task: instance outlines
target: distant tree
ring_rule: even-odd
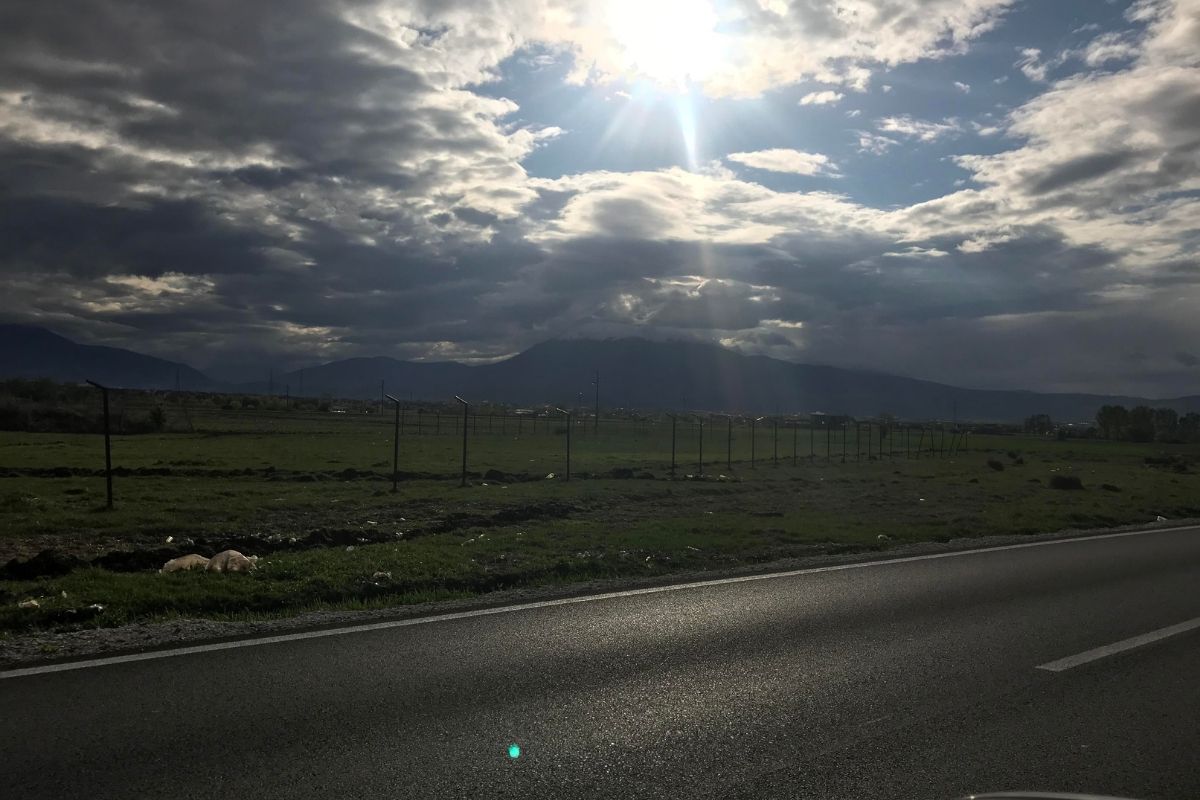
[[[1155,438],[1160,441],[1175,441],[1179,439],[1178,428],[1179,419],[1177,412],[1169,408],[1156,408],[1153,413],[1153,417],[1155,433]]]
[[[1120,439],[1125,438],[1129,425],[1130,412],[1123,406],[1119,405],[1103,405],[1096,416],[1096,421],[1102,437],[1109,439]]]
[[[882,412],[878,415],[879,421],[879,437],[881,441],[889,435],[896,424],[896,419],[895,415],[889,412]]]
[[[1180,419],[1179,424],[1179,430],[1180,438],[1187,442],[1195,442],[1200,441],[1200,414],[1193,412],[1189,412]]]
[[[1045,414],[1036,414],[1025,418],[1024,427],[1025,432],[1040,435],[1046,435],[1052,433],[1054,429],[1053,421],[1049,415]]]
[[[1155,434],[1155,423],[1154,410],[1147,406],[1136,406],[1129,412],[1128,433],[1128,438],[1136,442],[1148,442],[1153,441]]]

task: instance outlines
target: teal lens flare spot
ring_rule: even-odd
[[[519,745],[515,743],[513,743],[508,746],[507,750],[508,756],[512,759],[516,759],[520,757],[521,753],[521,749]]]

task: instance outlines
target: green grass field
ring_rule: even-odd
[[[840,430],[833,433],[827,456],[823,431],[810,432],[792,430],[780,427],[777,465],[771,424],[758,425],[752,468],[750,428],[739,424],[733,431],[732,469],[727,463],[728,428],[722,420],[705,426],[703,480],[687,479],[698,472],[699,428],[694,420],[679,421],[676,431],[676,480],[670,480],[671,422],[606,421],[598,434],[581,426],[572,434],[572,482],[562,481],[566,439],[561,421],[494,419],[479,419],[468,435],[470,486],[458,487],[462,434],[443,416],[438,434],[423,414],[421,435],[409,414],[400,444],[400,470],[409,476],[391,493],[392,420],[374,415],[217,412],[191,415],[194,432],[113,437],[116,508],[105,510],[102,436],[0,432],[0,562],[51,548],[86,559],[121,550],[201,551],[228,540],[264,557],[254,575],[159,574],[151,569],[81,567],[58,577],[0,581],[0,632],[74,624],[66,610],[100,602],[106,609],[89,626],[191,615],[224,618],[291,614],[317,607],[372,607],[474,595],[502,588],[713,569],[807,555],[885,548],[904,542],[1101,527],[1200,516],[1198,447],[972,435],[967,451],[911,458],[919,434],[894,431],[883,458],[855,454],[867,447],[848,430],[844,463]],[[1082,491],[1052,489],[1055,476],[1078,476]],[[40,598],[37,610],[16,607],[25,598]],[[613,470],[631,470],[634,478],[614,479]],[[481,477],[488,469],[506,473],[501,479]]]

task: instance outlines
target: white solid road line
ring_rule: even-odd
[[[1140,647],[1200,628],[1200,616],[1190,620],[1089,650],[1037,666],[1036,669],[1054,672],[1060,672],[1122,652]]]
[[[1063,539],[1057,539],[863,562],[693,582],[559,599],[374,623],[351,625],[335,628],[196,645],[162,650],[105,657],[1,671],[0,680],[210,652],[405,627],[602,600],[804,575],[878,567],[919,561],[972,556],[996,552],[1197,529],[1193,526],[1135,530]]]

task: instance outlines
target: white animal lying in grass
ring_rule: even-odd
[[[248,572],[256,569],[258,557],[254,556],[248,557],[235,550],[226,550],[213,556],[206,568],[208,572]]]
[[[248,557],[235,550],[227,550],[217,554],[210,559],[198,554],[190,554],[173,559],[167,562],[159,572],[166,573],[195,570],[204,570],[210,572],[248,572],[256,569],[258,557],[254,556]]]
[[[211,561],[207,558],[198,554],[190,554],[169,560],[162,568],[159,572],[168,573],[182,571],[188,571],[197,569],[202,570],[206,569]]]

